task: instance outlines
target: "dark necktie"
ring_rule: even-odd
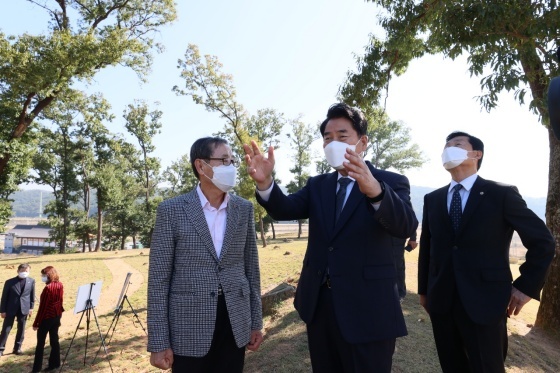
[[[344,177],[345,178],[339,178],[338,182],[340,185],[339,189],[336,194],[336,218],[335,222],[337,221],[339,217],[343,207],[347,188],[348,184],[352,181],[348,178]]]
[[[452,197],[449,212],[453,228],[456,233],[459,228],[462,215],[462,204],[461,197],[459,193],[462,187],[462,184],[458,184],[453,187],[454,191]]]

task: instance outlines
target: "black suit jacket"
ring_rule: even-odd
[[[476,323],[489,325],[498,321],[506,311],[511,294],[513,279],[509,264],[509,249],[513,231],[517,231],[523,244],[527,248],[526,261],[520,267],[520,275],[513,283],[518,290],[535,299],[539,299],[549,265],[554,255],[554,240],[545,223],[527,207],[516,187],[498,183],[477,177],[466,203],[458,232],[453,232],[447,206],[447,196],[449,185],[427,194],[424,199],[423,218],[420,245],[418,276],[418,294],[427,295],[429,312],[445,313],[450,310],[454,296],[458,296],[470,318]]]
[[[25,315],[29,314],[30,309],[33,309],[35,300],[35,280],[32,278],[26,278],[26,283],[23,292],[21,292],[20,283],[20,277],[15,277],[7,280],[4,285],[0,305],[0,313],[5,313],[9,316],[15,316],[20,309],[22,314]]]
[[[258,201],[275,220],[309,219],[309,232],[308,245],[294,302],[296,309],[304,322],[309,323],[313,320],[321,285],[327,267],[331,281],[333,303],[338,324],[345,340],[351,343],[363,343],[394,338],[407,334],[396,285],[396,273],[393,259],[392,236],[407,238],[416,230],[418,223],[410,203],[408,178],[398,174],[375,169],[367,162],[374,177],[385,185],[385,195],[377,211],[371,206],[355,182],[338,221],[335,226],[335,200],[338,172],[311,177],[303,189],[286,197],[275,184],[267,203],[257,195]]]

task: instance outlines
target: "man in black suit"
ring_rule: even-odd
[[[244,146],[249,175],[257,182],[257,200],[275,220],[309,219],[309,238],[294,303],[299,315],[306,324],[312,368],[315,373],[336,372],[390,372],[396,338],[407,334],[396,285],[396,272],[393,259],[392,236],[407,238],[415,231],[418,223],[410,202],[410,190],[408,180],[403,175],[376,169],[359,155],[367,148],[367,121],[359,110],[342,103],[330,106],[325,120],[320,127],[326,159],[337,172],[311,177],[303,189],[286,197],[273,181],[274,156],[272,146],[268,151],[268,158],[261,154],[256,142]]]
[[[26,321],[28,317],[31,317],[35,299],[35,283],[34,279],[29,277],[30,266],[27,264],[21,264],[18,268],[18,276],[9,279],[5,282],[0,303],[0,316],[4,319],[2,329],[0,335],[0,356],[4,354],[5,345],[15,319],[17,319],[17,332],[13,352],[14,354],[19,355],[23,354],[22,349]]]
[[[412,250],[416,249],[417,245],[417,241],[416,232],[415,231],[411,237],[408,240],[399,238],[393,238],[393,255],[396,269],[397,273],[397,285],[400,301],[402,303],[407,294],[406,281],[406,274],[405,251],[411,252]]]
[[[444,167],[450,172],[452,179],[451,183],[426,195],[424,201],[418,270],[420,302],[430,316],[439,359],[443,372],[505,372],[504,363],[507,352],[507,317],[518,314],[522,307],[532,298],[538,300],[555,248],[553,237],[542,220],[529,209],[516,187],[486,180],[477,175],[484,153],[482,140],[463,132],[453,132],[447,138],[442,158]],[[526,260],[519,268],[520,276],[513,281],[509,263],[509,251],[513,231],[517,232],[527,250]]]

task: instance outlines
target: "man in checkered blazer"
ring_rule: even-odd
[[[173,368],[173,372],[243,372],[245,349],[256,350],[262,341],[262,312],[260,296],[260,277],[256,242],[253,206],[249,201],[228,193],[235,184],[237,177],[236,163],[232,156],[232,152],[225,139],[208,137],[197,140],[191,148],[190,157],[192,168],[199,182],[195,190],[180,196],[162,202],[158,208],[150,253],[148,288],[148,349],[151,353],[151,365],[163,369]]]

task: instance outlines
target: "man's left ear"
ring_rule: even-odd
[[[359,153],[365,153],[365,152],[367,148],[368,142],[368,138],[366,135],[362,135],[359,140],[359,144],[361,145],[361,148]]]

